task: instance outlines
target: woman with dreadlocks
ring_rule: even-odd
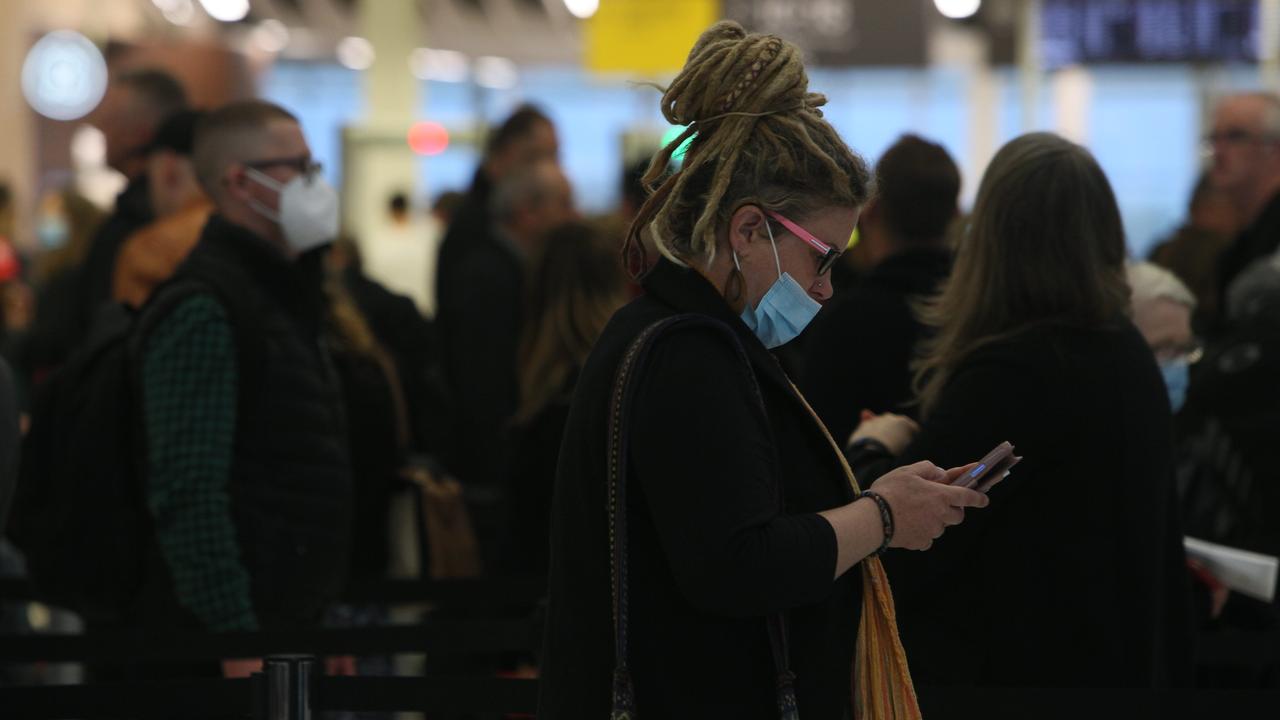
[[[838,448],[769,351],[796,337],[830,295],[829,271],[850,237],[867,194],[868,171],[821,114],[825,98],[811,92],[798,50],[775,36],[745,33],[737,23],[720,22],[702,35],[661,102],[667,120],[690,128],[654,158],[645,182],[662,181],[642,208],[629,233],[627,252],[643,254],[642,233],[662,255],[642,280],[646,295],[615,313],[582,370],[563,441],[553,507],[549,605],[538,717],[543,720],[614,718],[914,718],[919,714],[896,628],[890,591],[877,555],[890,546],[924,550],[969,507],[985,506],[986,496],[948,484],[958,473],[923,462],[886,474],[867,493],[860,492]],[[683,169],[663,179],[671,153],[692,136]]]

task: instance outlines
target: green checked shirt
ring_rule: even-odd
[[[243,564],[231,511],[230,484],[236,427],[238,370],[235,343],[226,312],[214,297],[202,293],[181,301],[168,316],[159,321],[148,338],[143,357],[143,399],[148,452],[147,497],[161,552],[171,575],[177,600],[207,628],[216,632],[258,629],[250,594],[250,579]]]

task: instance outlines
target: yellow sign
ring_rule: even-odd
[[[585,56],[587,69],[599,72],[622,72],[647,75],[661,75],[677,72],[683,67],[689,51],[701,33],[720,18],[720,0],[601,0],[597,13],[584,23]]]

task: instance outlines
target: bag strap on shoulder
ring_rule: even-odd
[[[608,501],[615,658],[612,686],[612,720],[636,720],[635,696],[628,660],[628,545],[626,497],[629,433],[629,411],[644,363],[658,338],[675,327],[692,327],[705,328],[724,336],[741,358],[761,413],[765,412],[763,396],[740,341],[731,329],[723,323],[703,315],[683,314],[656,321],[650,325],[631,343],[620,362],[611,394],[608,423],[608,446],[609,484]],[[789,639],[787,621],[782,611],[768,616],[769,641],[776,673],[779,716],[782,720],[797,720],[798,716],[794,688],[794,676],[789,667]],[[783,508],[781,483],[777,487],[779,511]]]

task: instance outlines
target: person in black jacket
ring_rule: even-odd
[[[773,35],[746,34],[739,24],[725,20],[703,33],[662,101],[667,120],[698,129],[683,166],[648,200],[632,226],[627,246],[636,251],[640,233],[649,227],[663,256],[643,280],[646,294],[614,314],[582,370],[564,432],[552,510],[551,571],[538,717],[547,720],[603,717],[612,707],[655,718],[776,718],[790,686],[801,717],[828,720],[850,717],[852,688],[860,702],[885,687],[905,701],[905,670],[886,654],[860,658],[888,675],[880,685],[850,687],[864,589],[859,573],[847,572],[885,544],[922,548],[986,497],[946,483],[948,473],[927,462],[887,475],[873,488],[892,509],[894,530],[888,534],[875,497],[858,498],[838,450],[770,351],[795,337],[830,294],[829,269],[848,241],[867,193],[868,169],[820,115],[825,98],[810,92],[798,49]],[[632,343],[655,322],[680,316],[682,324],[658,337],[636,374],[634,401],[612,411],[615,376]],[[618,598],[630,629],[614,635],[611,567],[627,568],[629,590]],[[615,465],[608,457],[611,416],[630,449]],[[625,496],[611,503],[611,467],[630,474]],[[662,175],[681,137],[654,158],[646,182]],[[619,637],[628,642],[624,668],[614,664]],[[630,549],[615,559],[610,550],[623,537]],[[872,602],[872,613],[883,620],[884,606]],[[610,524],[611,506],[626,521]],[[877,578],[878,561],[862,568]]]
[[[521,403],[514,419],[513,458],[511,465],[510,502],[501,562],[504,574],[544,577],[548,568],[550,509],[561,440],[577,380],[584,362],[611,315],[624,303],[628,293],[615,248],[607,245],[594,227],[582,222],[570,222],[551,231],[530,276],[519,362]]]
[[[905,135],[888,149],[876,165],[877,193],[864,212],[860,221],[861,241],[874,267],[851,291],[837,295],[815,327],[815,335],[809,343],[801,388],[835,438],[844,443],[857,426],[863,411],[874,413],[894,412],[913,417],[910,360],[925,329],[913,312],[913,303],[935,292],[950,270],[951,255],[946,232],[956,216],[960,182],[959,169],[943,147],[914,135]]]
[[[107,162],[110,167],[124,175],[128,183],[116,199],[113,211],[93,235],[84,259],[74,271],[74,279],[57,283],[55,292],[44,292],[37,308],[36,331],[32,337],[29,363],[33,374],[39,376],[60,365],[88,331],[99,305],[110,300],[117,255],[126,238],[154,219],[147,181],[147,151],[157,130],[168,117],[186,108],[187,100],[183,86],[169,74],[159,70],[144,69],[123,73],[112,82],[102,104],[94,111],[93,120],[105,134]]]
[[[444,460],[464,483],[496,487],[504,478],[503,454],[497,446],[504,425],[516,409],[518,394],[515,370],[524,271],[519,252],[501,235],[492,215],[497,185],[534,163],[554,159],[559,149],[554,127],[546,115],[530,105],[517,109],[489,138],[484,160],[469,191],[442,241],[436,272],[437,311],[435,320],[441,341],[445,373],[454,406],[457,442],[453,453]]]
[[[1173,486],[1171,414],[1165,386],[1150,348],[1129,320],[1123,228],[1114,195],[1102,170],[1086,150],[1054,135],[1039,133],[1016,138],[997,153],[982,181],[968,232],[960,241],[953,274],[926,317],[938,334],[927,343],[920,374],[923,422],[908,446],[899,447],[908,433],[887,432],[889,425],[912,425],[900,417],[882,416],[864,423],[858,433],[902,452],[894,459],[869,467],[865,475],[927,457],[943,463],[965,461],[1009,440],[1024,459],[990,494],[990,508],[947,535],[927,554],[890,553],[885,564],[894,584],[905,649],[920,684],[1049,687],[1157,687],[1189,680],[1189,588]]]
[[[143,315],[141,332],[142,413],[146,448],[146,492],[158,546],[135,623],[160,629],[184,627],[216,632],[315,626],[344,583],[350,549],[352,483],[342,390],[321,339],[326,306],[322,291],[322,248],[337,232],[337,196],[320,175],[296,118],[276,104],[248,100],[208,113],[197,126],[194,156],[199,180],[217,209],[171,282],[156,292]],[[248,675],[254,663],[225,661],[223,671],[228,676]]]

